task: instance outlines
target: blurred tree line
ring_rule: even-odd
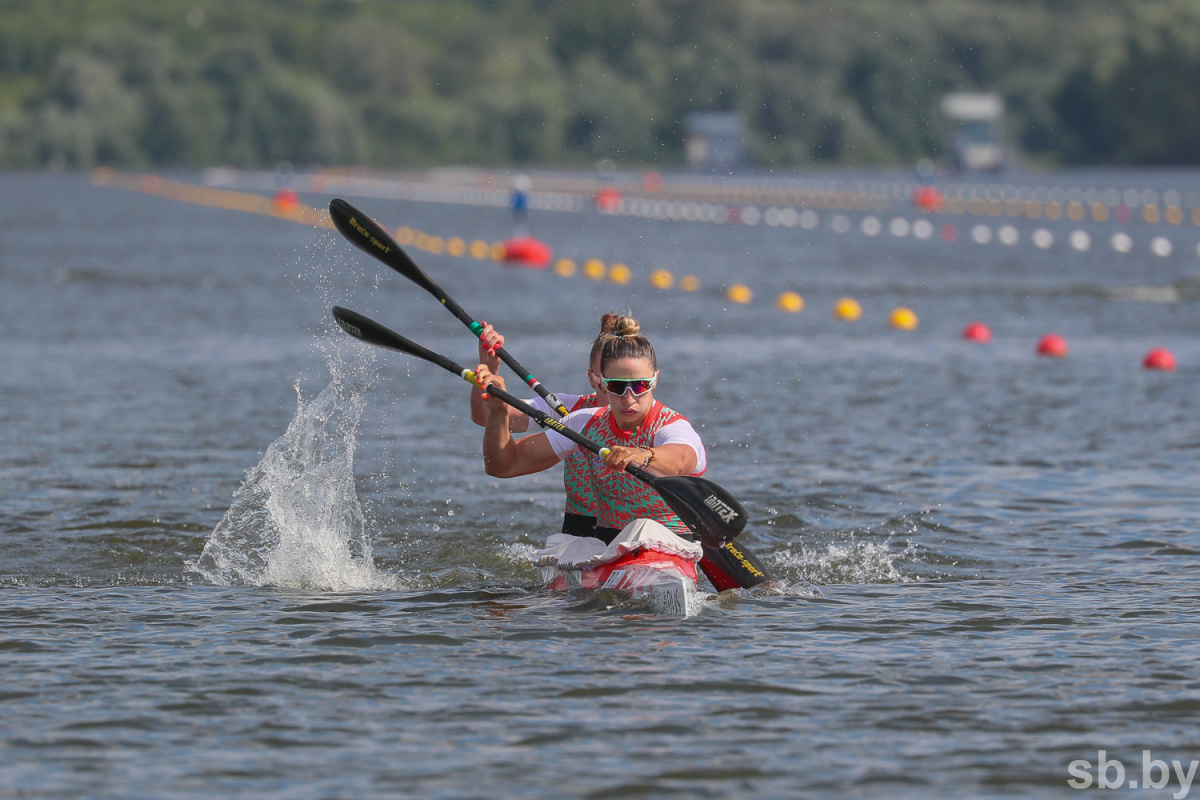
[[[684,161],[684,118],[691,111],[737,111],[745,118],[749,152],[758,166],[910,163],[942,152],[948,128],[938,106],[944,92],[970,90],[998,91],[1006,100],[1008,141],[1032,159],[1050,163],[1196,163],[1200,152],[1200,0],[654,0],[79,0],[0,0],[0,165],[5,168],[119,166],[271,166],[285,159],[299,166],[353,164],[389,166],[530,163],[582,166],[600,159],[668,165]]]

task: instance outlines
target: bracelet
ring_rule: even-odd
[[[652,448],[645,448],[638,446],[646,454],[645,459],[642,465],[643,469],[649,466],[653,462],[655,454]]]

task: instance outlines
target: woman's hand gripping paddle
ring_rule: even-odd
[[[746,523],[746,512],[740,503],[721,487],[709,480],[693,476],[658,476],[631,464],[624,470],[657,490],[667,504],[696,535],[699,541],[707,548],[720,549],[741,533]],[[475,373],[450,359],[413,342],[361,314],[339,307],[333,307],[332,313],[339,325],[348,333],[361,341],[412,355],[439,366],[473,384],[477,384]],[[530,406],[514,396],[494,386],[488,386],[487,392],[531,417],[541,427],[555,431],[592,452],[603,455],[604,448],[545,413]],[[755,572],[765,580],[761,570],[756,568]]]
[[[463,310],[439,285],[429,278],[382,227],[346,201],[335,197],[329,205],[330,216],[335,226],[350,242],[426,290],[436,298],[478,337],[483,336],[483,326]],[[564,404],[502,347],[495,350],[497,356],[554,409],[564,417],[568,412]]]

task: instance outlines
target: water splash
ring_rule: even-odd
[[[259,463],[250,469],[229,510],[211,534],[201,554],[186,566],[214,584],[270,586],[328,591],[382,590],[395,587],[397,577],[377,570],[367,535],[365,517],[355,489],[353,463],[358,425],[365,403],[366,384],[362,381],[374,357],[356,344],[350,357],[343,348],[322,344],[334,379],[316,398],[306,404],[297,385],[297,412],[283,435],[270,445]]]
[[[905,583],[909,580],[897,567],[897,562],[905,560],[910,554],[893,552],[886,543],[866,542],[858,541],[846,545],[826,544],[824,550],[803,547],[782,552],[774,556],[776,565],[790,571],[798,572],[805,579],[817,584],[878,584]]]

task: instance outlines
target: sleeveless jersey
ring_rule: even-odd
[[[604,466],[598,457],[571,443],[576,452],[569,455],[570,460],[583,456],[585,469],[571,475],[575,480],[590,483],[598,527],[620,530],[637,518],[652,519],[664,525],[678,535],[690,534],[690,530],[664,502],[658,492],[642,481],[624,472],[599,477]],[[635,431],[621,431],[612,421],[610,409],[606,406],[588,417],[579,432],[602,446],[653,447],[656,435],[665,426],[678,422],[694,433],[686,418],[656,401],[643,422]],[[697,454],[697,474],[704,472],[704,459],[702,449]],[[569,441],[554,432],[547,433],[565,443]],[[572,487],[568,486],[568,493],[572,494]]]
[[[564,459],[564,486],[566,494],[564,514],[579,517],[596,517],[596,505],[592,480],[587,464],[592,454],[588,452],[582,450]],[[565,404],[570,412],[597,407],[595,392],[584,396],[559,395],[560,400]],[[539,395],[538,397],[524,400],[530,405],[552,416],[558,416]],[[584,534],[575,528],[567,530],[564,526],[564,532]],[[588,527],[588,520],[580,520],[578,523]],[[594,527],[594,520],[589,525]]]

